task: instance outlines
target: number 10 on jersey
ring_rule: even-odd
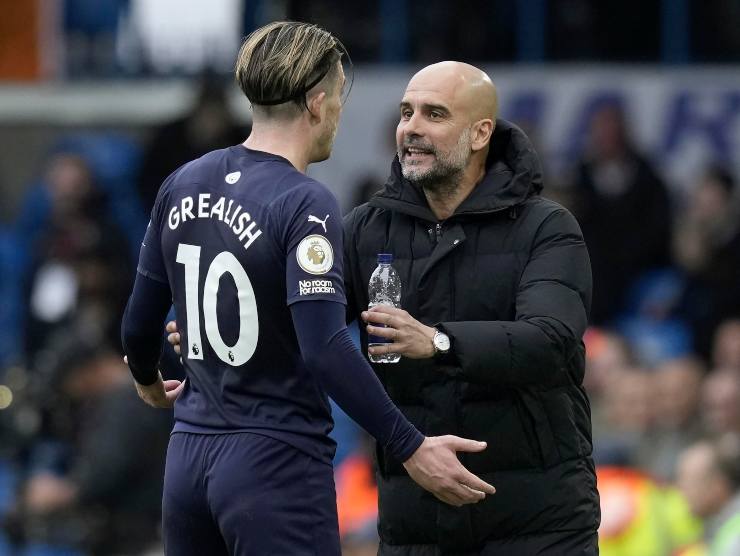
[[[253,355],[257,346],[259,327],[256,300],[251,282],[246,272],[232,252],[224,251],[217,255],[209,265],[203,288],[202,308],[206,334],[209,344],[220,359],[231,366],[239,366],[245,364]],[[203,353],[200,323],[201,306],[199,302],[200,266],[201,246],[180,243],[178,247],[176,261],[184,265],[185,277],[187,346],[183,345],[183,351],[189,359],[203,359]],[[238,299],[239,321],[239,336],[234,346],[228,346],[223,340],[218,327],[217,308],[217,301],[220,279],[225,273],[229,273],[235,282]]]

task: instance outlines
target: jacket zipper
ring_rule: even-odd
[[[442,223],[437,223],[434,227],[430,227],[427,231],[431,242],[436,245],[440,242],[442,235]]]

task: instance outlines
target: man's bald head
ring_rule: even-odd
[[[455,192],[461,183],[474,185],[483,175],[498,108],[497,93],[491,79],[480,69],[462,62],[445,61],[425,67],[411,78],[400,104],[400,119],[396,135],[399,159],[404,177],[430,191]]]
[[[444,61],[427,66],[415,74],[409,82],[406,91],[435,91],[448,98],[449,102],[461,110],[470,115],[471,121],[487,118],[495,121],[498,111],[498,97],[496,89],[490,77],[480,69],[467,63],[452,61]]]

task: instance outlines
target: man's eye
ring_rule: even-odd
[[[429,116],[433,119],[437,119],[441,117],[441,113],[440,113],[436,111],[432,111]]]
[[[412,112],[407,110],[406,111],[402,111],[401,114],[402,118],[407,119],[408,119],[412,116]]]

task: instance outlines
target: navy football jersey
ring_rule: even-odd
[[[324,461],[332,461],[335,445],[328,435],[333,425],[327,396],[302,360],[289,306],[302,300],[324,300],[345,303],[342,272],[342,221],[336,200],[324,185],[299,172],[283,157],[237,146],[210,153],[176,170],[161,186],[142,246],[138,271],[153,279],[169,282],[181,335],[182,357],[187,377],[185,389],[175,404],[175,431],[215,433],[246,431],[267,435],[290,444]]]

